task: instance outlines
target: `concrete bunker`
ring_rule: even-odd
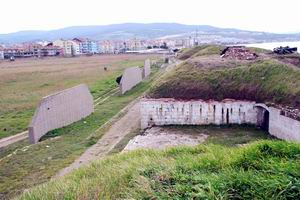
[[[187,101],[168,98],[163,98],[159,99],[141,99],[141,128],[146,129],[153,126],[178,125],[207,125],[211,124],[218,125],[241,124],[249,124],[257,126],[274,136],[281,139],[293,141],[300,141],[300,121],[283,115],[280,109],[271,106],[269,107],[264,104],[258,104],[255,102],[251,101],[228,99],[221,101],[217,101],[211,100],[207,101],[199,100],[191,100]]]

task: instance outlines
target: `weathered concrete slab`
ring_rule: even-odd
[[[141,127],[144,128],[150,127],[154,125],[160,126],[167,125],[201,125],[214,124],[218,125],[225,124],[256,124],[257,120],[257,113],[255,107],[254,109],[255,102],[249,101],[241,101],[233,100],[229,99],[221,101],[205,101],[199,100],[185,101],[181,101],[173,99],[143,99],[141,103]]]
[[[145,78],[149,76],[151,72],[151,68],[150,59],[146,59],[144,63],[143,74],[143,78]]]
[[[41,137],[50,131],[59,128],[66,126],[72,123],[80,120],[90,115],[94,110],[93,102],[93,98],[87,86],[83,84],[70,88],[49,96],[43,98],[36,110],[29,127],[29,139],[30,143],[37,143]]]
[[[125,69],[125,70],[122,77],[120,84],[120,90],[122,94],[123,94],[131,89],[142,81],[142,69],[141,69],[138,67],[133,67]]]
[[[279,109],[273,107],[269,107],[269,116],[270,114],[269,123],[269,133],[274,136],[278,138],[290,141],[300,141],[300,122],[294,119],[281,115]]]

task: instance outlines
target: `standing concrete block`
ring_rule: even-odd
[[[122,94],[123,94],[127,91],[128,91],[138,84],[142,81],[142,69],[141,69],[138,67],[133,67],[125,69],[124,74],[123,72],[122,78],[120,84],[120,89]]]
[[[87,86],[83,84],[70,88],[43,98],[40,103],[36,110],[29,127],[29,140],[31,144],[37,143],[41,137],[50,131],[59,128],[66,126],[82,119],[90,115],[94,111],[93,98]]]
[[[151,72],[151,68],[150,59],[146,59],[144,63],[143,74],[143,78],[145,78],[149,76]]]

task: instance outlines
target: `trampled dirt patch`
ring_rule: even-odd
[[[200,143],[202,143],[207,139],[208,135],[204,134],[187,134],[180,130],[164,128],[157,127],[153,127],[153,128],[146,130],[146,131],[143,135],[139,135],[130,141],[124,149],[123,151],[128,151],[142,148],[151,149],[162,149],[173,146],[183,146],[181,145],[188,146],[194,146]]]
[[[251,126],[237,126],[234,125],[229,127],[227,126],[175,126],[153,127],[145,131],[144,134],[137,136],[131,140],[123,150],[124,152],[142,148],[145,149],[162,149],[173,146],[194,146],[201,143],[208,144],[213,144],[225,146],[230,146],[230,147],[243,145],[255,141],[265,139],[275,139],[267,133],[261,130]]]

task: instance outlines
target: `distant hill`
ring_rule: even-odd
[[[0,34],[0,43],[17,43],[34,41],[45,40],[54,40],[60,38],[70,39],[76,37],[87,37],[98,40],[105,39],[126,39],[135,37],[139,38],[148,39],[163,37],[173,37],[188,36],[197,31],[199,35],[206,35],[208,34],[226,38],[235,38],[247,41],[251,40],[256,41],[286,40],[300,40],[300,34],[275,34],[271,33],[247,31],[235,29],[219,28],[207,25],[188,25],[173,23],[153,23],[149,24],[133,23],[126,23],[122,24],[105,25],[95,26],[77,26],[54,30],[46,31],[23,31],[6,34]]]

